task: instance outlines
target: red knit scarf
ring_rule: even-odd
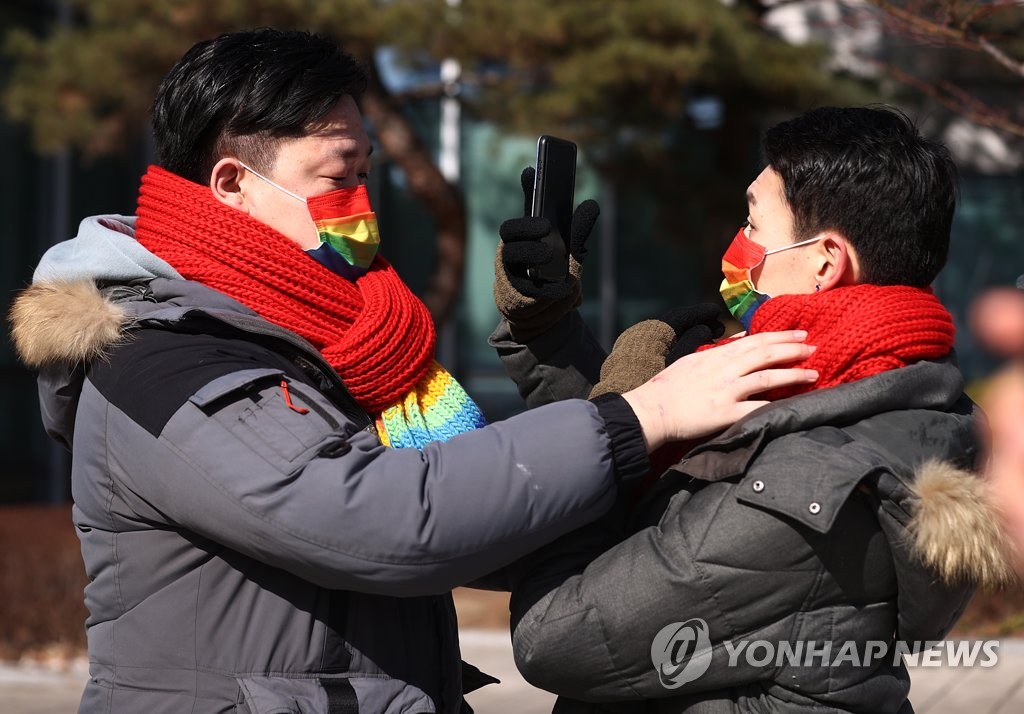
[[[837,386],[893,369],[907,366],[917,361],[943,357],[951,351],[955,339],[952,317],[930,290],[905,286],[882,286],[862,284],[811,294],[783,295],[769,299],[755,313],[748,334],[799,329],[809,332],[806,343],[818,348],[807,360],[790,365],[817,370],[820,378],[814,383],[772,390],[751,398],[772,401],[819,389]],[[642,494],[667,469],[698,444],[700,440],[669,444],[652,454],[652,471],[639,490]],[[703,346],[698,351],[709,350],[741,337]]]
[[[384,259],[378,256],[367,273],[353,283],[327,269],[282,234],[241,212],[218,202],[208,189],[153,165],[141,181],[136,236],[141,244],[175,268],[181,275],[230,296],[273,323],[297,333],[313,344],[336,370],[359,404],[373,415],[396,403],[411,391],[432,365],[436,331],[428,310]]]
[[[955,330],[951,316],[930,290],[905,286],[884,286],[862,284],[834,289],[822,293],[783,295],[771,298],[758,309],[753,318],[749,334],[796,329],[807,330],[806,343],[817,347],[816,352],[797,366],[817,370],[820,376],[816,383],[772,390],[761,397],[774,400],[817,389],[832,387],[912,364],[917,361],[945,356],[953,347]],[[712,348],[718,345],[708,345],[700,349]]]

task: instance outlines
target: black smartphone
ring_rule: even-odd
[[[573,142],[548,135],[541,135],[538,140],[535,180],[533,192],[532,216],[549,218],[553,231],[543,240],[555,251],[556,259],[529,272],[529,277],[537,281],[559,282],[565,279],[568,269],[570,231],[573,208],[577,147]]]

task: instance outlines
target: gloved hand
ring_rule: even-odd
[[[497,308],[508,323],[513,338],[522,343],[528,342],[541,334],[581,302],[581,279],[582,263],[586,255],[586,243],[600,213],[598,203],[588,199],[578,205],[572,216],[569,240],[569,269],[565,280],[558,282],[539,281],[528,276],[531,270],[557,259],[553,250],[541,240],[553,230],[550,221],[546,218],[530,216],[533,197],[534,169],[528,166],[521,174],[521,183],[524,196],[524,217],[506,220],[499,228],[500,239],[495,258],[494,300]]]
[[[708,344],[724,335],[725,326],[719,319],[721,312],[719,305],[714,303],[700,303],[695,305],[672,308],[661,316],[660,320],[671,326],[677,338],[665,356],[665,367],[684,356],[694,352],[703,345]]]
[[[672,308],[658,319],[646,320],[636,324],[621,333],[601,367],[600,380],[592,389],[589,399],[610,392],[621,394],[629,391],[648,381],[668,365],[724,334],[724,325],[717,320],[721,310],[716,304],[702,303],[692,306]]]

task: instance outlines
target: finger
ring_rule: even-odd
[[[678,335],[695,324],[696,324],[694,306],[677,306],[667,311],[658,318],[669,325],[674,331]]]
[[[795,342],[782,342],[768,345],[758,350],[737,356],[734,361],[737,377],[753,374],[759,371],[779,366],[797,367],[817,350],[816,346]]]
[[[551,247],[538,241],[529,242],[514,242],[505,244],[502,251],[502,258],[507,267],[514,268],[526,268],[540,265],[549,262],[553,256],[553,251]]]
[[[700,324],[692,327],[684,331],[678,338],[666,355],[665,360],[666,366],[671,364],[680,358],[691,353],[695,352],[697,348],[712,341],[712,330],[706,325]]]
[[[798,329],[796,330],[788,330],[769,332],[763,332],[751,335],[744,333],[736,333],[735,337],[743,336],[744,339],[730,343],[730,348],[737,348],[741,351],[745,349],[757,349],[772,344],[783,342],[804,342],[807,338],[807,331]]]
[[[748,363],[748,371],[752,371],[749,365],[758,361],[765,353],[776,354],[775,348],[781,345],[795,345],[806,344],[807,334],[804,330],[788,330],[784,331],[759,333],[730,341],[717,348],[722,355],[738,361],[744,360]]]
[[[734,383],[738,391],[739,405],[744,404],[749,397],[774,389],[795,386],[803,386],[816,382],[820,374],[815,370],[799,368],[786,368],[784,369],[765,369],[757,371],[737,379]]]
[[[573,214],[570,231],[570,253],[581,265],[587,253],[586,243],[600,214],[600,208],[596,201],[588,199],[579,204]]]
[[[570,288],[566,282],[553,282],[535,281],[529,278],[509,273],[508,279],[512,286],[522,295],[551,302],[562,300],[569,296]]]
[[[521,185],[524,196],[524,209],[523,216],[529,216],[532,214],[532,208],[534,191],[535,175],[535,169],[528,165],[522,172],[520,177]]]
[[[701,303],[696,305],[682,306],[675,307],[662,314],[659,319],[669,324],[678,335],[697,324],[705,324],[714,331],[722,324],[717,321],[721,311],[717,305],[710,303]]]
[[[726,347],[731,347],[737,343],[731,343],[715,348],[715,357],[727,360],[728,367],[720,374],[727,380],[737,380],[748,375],[772,368],[799,368],[815,351],[817,347],[799,342],[779,342],[765,345],[758,349],[741,351],[721,351]]]
[[[721,309],[716,303],[700,303],[694,306],[695,316],[695,323],[709,324],[713,322],[717,322],[721,314]]]
[[[712,333],[712,340],[716,340],[722,337],[725,331],[725,325],[716,317],[714,321],[710,321],[706,323],[710,328]]]
[[[511,218],[503,222],[499,228],[499,235],[504,243],[509,243],[520,241],[538,241],[549,234],[552,228],[549,219],[540,217]]]

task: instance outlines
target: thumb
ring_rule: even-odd
[[[528,166],[522,170],[520,178],[521,186],[524,196],[524,217],[532,215],[535,177],[535,168]]]
[[[713,342],[713,334],[711,328],[705,324],[697,324],[684,331],[676,340],[665,356],[666,367],[682,357],[695,352],[700,346]]]
[[[569,250],[578,263],[582,264],[587,252],[586,243],[600,214],[600,208],[597,202],[591,199],[587,199],[578,206],[574,212],[571,222]]]

